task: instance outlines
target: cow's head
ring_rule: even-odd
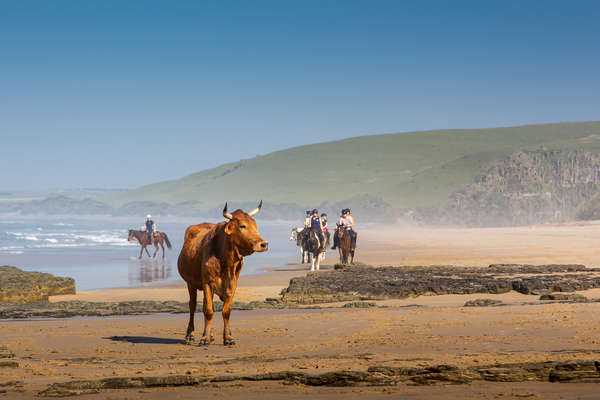
[[[268,250],[268,242],[258,233],[256,221],[252,217],[258,213],[262,206],[262,200],[257,208],[247,213],[239,209],[230,214],[227,210],[227,202],[223,211],[223,216],[229,220],[225,226],[225,232],[230,238],[233,244],[241,254],[245,256],[257,252],[263,252]]]

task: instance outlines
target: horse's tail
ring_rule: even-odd
[[[172,247],[172,246],[168,238],[167,234],[163,232],[163,234],[165,241],[166,244],[168,249],[171,249]]]

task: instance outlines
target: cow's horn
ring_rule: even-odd
[[[256,208],[248,213],[249,216],[253,216],[257,214],[260,210],[262,206],[262,200],[261,200],[257,208]]]
[[[227,210],[228,206],[227,208],[227,203],[226,201],[223,211],[223,216],[228,219],[232,219],[233,217],[230,213],[229,214]]]

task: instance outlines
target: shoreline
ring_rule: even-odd
[[[160,282],[140,286],[82,290],[73,295],[66,295],[50,296],[49,302],[70,301],[79,300],[93,302],[104,302],[109,301],[113,302],[143,300],[189,302],[189,296],[185,282],[180,277],[180,281]],[[240,276],[234,300],[242,302],[260,301],[270,297],[279,297],[281,290],[287,287],[291,278],[306,275],[309,271],[310,265],[292,265],[269,267],[267,272],[245,275]],[[203,297],[200,293],[199,300]]]

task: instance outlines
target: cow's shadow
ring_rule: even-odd
[[[109,340],[121,342],[125,342],[139,344],[185,344],[185,341],[182,339],[162,338],[141,336],[111,336],[103,338]]]

